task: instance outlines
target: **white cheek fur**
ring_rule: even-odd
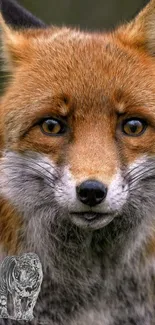
[[[20,211],[29,211],[38,208],[42,205],[58,209],[70,212],[71,211],[77,211],[77,212],[90,210],[90,208],[79,201],[76,194],[76,181],[70,171],[69,166],[59,168],[45,156],[33,153],[26,156],[11,152],[7,152],[2,159],[0,166],[1,171],[0,182],[0,193],[18,207]],[[92,211],[104,213],[109,212],[115,213],[120,212],[123,206],[127,202],[129,191],[127,181],[126,183],[119,169],[113,178],[109,186],[106,199],[102,203],[91,209]],[[142,157],[133,163],[129,168],[129,172],[135,168],[137,171],[143,169],[143,165],[146,161],[146,157]]]
[[[65,207],[67,205],[68,207],[72,207],[72,206],[76,201],[76,182],[71,173],[69,169],[70,168],[66,166],[63,171],[62,177],[61,178],[58,182],[55,187],[55,195],[57,202],[61,205]]]
[[[112,180],[109,186],[108,193],[107,192],[106,202],[105,202],[110,209],[113,210],[119,211],[125,203],[127,199],[128,195],[128,184],[125,183],[123,177],[121,176],[121,172],[120,169]]]

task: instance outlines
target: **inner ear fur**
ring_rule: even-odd
[[[120,37],[122,42],[132,46],[134,46],[140,49],[143,49],[149,53],[149,54],[154,55],[155,53],[155,0],[151,0],[137,16],[129,23],[120,27],[116,32],[119,37]]]

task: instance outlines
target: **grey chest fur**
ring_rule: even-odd
[[[99,263],[93,266],[92,269],[83,270],[79,268],[76,274],[69,271],[64,279],[64,275],[56,277],[56,270],[50,275],[49,269],[43,279],[42,289],[35,308],[34,313],[35,317],[33,321],[26,323],[30,325],[79,325],[154,325],[155,316],[154,281],[153,270],[151,266],[139,269],[135,263],[136,259],[134,259],[120,267],[115,265],[114,269],[104,270]],[[25,324],[21,321],[1,320],[0,325],[6,325]]]

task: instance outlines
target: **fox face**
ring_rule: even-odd
[[[12,21],[4,9],[5,5],[2,0],[2,11],[1,18],[3,46],[6,68],[11,75],[7,88],[1,100],[0,130],[1,136],[1,149],[2,153],[0,165],[1,173],[0,182],[2,197],[9,201],[27,221],[37,212],[45,218],[44,222],[48,224],[47,219],[51,222],[66,220],[80,227],[93,230],[105,227],[116,220],[127,220],[130,226],[135,226],[143,221],[147,222],[151,221],[154,212],[155,158],[155,63],[153,55],[154,45],[152,30],[151,12],[155,9],[153,0],[133,22],[117,29],[112,33],[91,33],[65,28],[58,28],[42,26],[40,21],[34,20],[34,26],[32,17],[25,13],[26,24],[14,28],[16,22]],[[17,9],[14,3],[12,8]]]

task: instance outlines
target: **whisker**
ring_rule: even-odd
[[[133,190],[136,191],[134,190],[138,191],[136,190],[141,190],[141,186],[137,187],[132,186],[134,187],[129,187],[129,190],[130,194]]]
[[[24,169],[26,165],[23,165],[23,161],[21,157],[21,164],[18,160],[18,162],[15,163],[17,164],[13,164],[9,162],[10,163],[7,163],[9,169],[10,167],[13,168],[16,166],[19,167],[24,167]],[[52,176],[51,172],[41,165],[35,162],[34,163],[32,159],[32,164],[33,162],[35,166],[36,165],[41,168],[45,171],[51,176],[53,177],[53,174]],[[35,171],[38,172],[38,170],[34,168]],[[51,167],[49,164],[47,165]],[[28,158],[27,161],[29,162]],[[29,166],[26,167],[29,168]],[[45,175],[43,174],[42,174],[43,176]],[[32,165],[31,167],[33,168]]]
[[[152,176],[153,178],[153,175],[149,175],[151,171],[152,172],[155,171],[155,167],[152,168],[150,168],[150,169],[146,171],[146,170],[136,175],[136,177],[135,177],[129,181],[130,186],[131,185],[137,181],[141,179],[144,180],[144,178],[142,178],[145,174],[145,179]]]
[[[130,177],[130,174],[134,172],[141,167],[139,166],[141,165],[138,165],[136,166],[130,170],[126,173],[125,173],[124,177],[127,178],[129,175]],[[143,167],[142,166],[142,168],[143,168]]]
[[[53,176],[50,171],[40,164],[38,162],[34,161],[34,159],[30,157],[26,156],[28,157],[24,156],[23,156],[17,159],[21,160],[22,163],[24,159],[25,160],[29,162],[31,161],[33,164],[41,168],[47,172],[50,176]],[[45,164],[49,167],[52,168],[52,166],[46,161],[43,163]]]
[[[36,177],[39,173],[39,176],[41,176],[45,182],[45,180],[47,181],[46,184],[48,184],[53,190],[54,186],[51,185],[51,183],[53,180],[53,179],[45,175],[31,166],[24,166],[24,171],[25,169],[30,171],[31,170],[36,172],[36,176],[35,174]],[[16,165],[17,167],[21,167],[21,164],[16,163]],[[13,165],[14,171],[15,174],[16,172],[15,165]],[[4,166],[4,169],[10,168],[10,166]],[[21,182],[20,178],[19,181],[20,182]],[[13,168],[12,171],[13,173]],[[17,182],[17,177],[16,180]],[[26,183],[26,180],[25,181]]]
[[[124,178],[126,178],[131,175],[133,176],[137,173],[135,172],[138,168],[139,169],[141,170],[139,172],[143,171],[144,168],[146,171],[146,163],[145,166],[139,165],[136,166],[125,174]],[[148,168],[151,164],[151,168],[152,166],[152,162],[148,162],[147,165]],[[134,172],[136,173],[133,173]]]

